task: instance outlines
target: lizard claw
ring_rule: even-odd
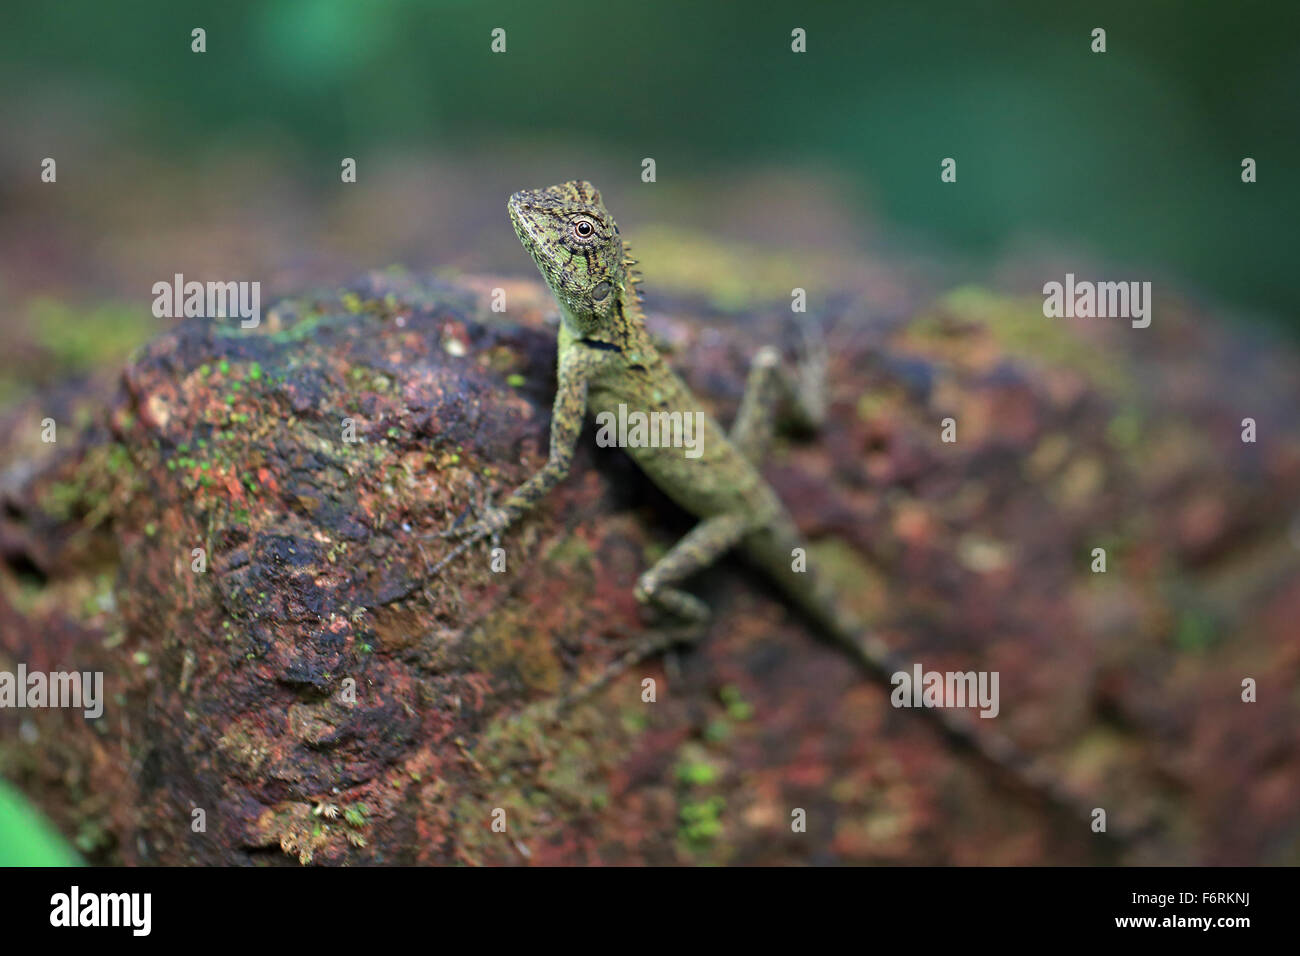
[[[498,511],[493,504],[491,491],[483,491],[478,482],[472,480],[472,499],[467,508],[459,514],[450,527],[432,533],[443,539],[463,539],[467,538],[480,539],[483,525],[490,524],[494,512]],[[475,520],[467,524],[462,524],[468,515],[473,515]]]
[[[484,492],[475,480],[473,484],[473,495],[470,505],[455,519],[450,527],[425,534],[426,538],[435,536],[444,540],[453,539],[459,541],[450,551],[430,567],[426,559],[426,577],[431,579],[480,541],[487,539],[494,548],[500,546],[503,531],[510,523],[512,516],[506,510],[493,506],[491,492]],[[466,516],[474,516],[472,521],[465,523]]]
[[[452,525],[452,527],[435,532],[439,538],[446,539],[462,539],[472,534],[475,528],[474,524],[462,526]]]
[[[483,512],[477,520],[468,525],[446,529],[436,533],[441,537],[458,539],[458,544],[427,571],[429,577],[434,577],[453,561],[480,541],[487,540],[493,548],[500,547],[503,533],[511,520],[511,514],[505,509],[493,507]]]
[[[438,536],[445,539],[457,539],[467,544],[471,544],[489,537],[494,543],[499,544],[502,533],[510,522],[510,514],[504,509],[493,507],[484,512],[477,520],[470,524],[458,527],[454,527],[437,532]]]
[[[450,551],[442,558],[426,571],[426,578],[433,578],[438,576],[444,568],[475,544],[475,540],[464,540]]]

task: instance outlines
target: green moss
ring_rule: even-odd
[[[57,520],[68,520],[77,515],[84,515],[86,527],[94,527],[108,517],[116,492],[127,492],[134,487],[138,479],[133,461],[124,447],[115,443],[91,447],[69,478],[51,483],[44,491],[41,498],[41,508]]]
[[[571,534],[559,540],[545,555],[545,560],[566,568],[587,567],[593,557],[593,552],[587,541],[577,534]]]
[[[677,765],[675,773],[678,780],[683,783],[694,786],[702,786],[710,784],[716,781],[718,777],[718,771],[711,765],[701,761],[692,761]]]
[[[113,366],[121,363],[133,349],[158,332],[158,323],[149,312],[134,305],[106,304],[88,307],[75,307],[50,298],[36,298],[27,304],[24,326],[28,336],[53,355],[61,373],[82,371],[95,367]]]
[[[107,469],[111,474],[119,475],[133,468],[133,462],[125,446],[118,444],[114,444],[109,446],[106,456]]]
[[[728,716],[733,720],[741,722],[751,719],[754,713],[752,705],[744,701],[738,689],[733,685],[727,685],[720,690],[720,697],[727,709]]]
[[[654,277],[655,288],[668,291],[706,295],[713,306],[724,311],[740,311],[756,303],[782,299],[789,303],[792,288],[820,285],[816,280],[827,275],[825,257],[787,252],[772,252],[759,247],[720,243],[698,234],[672,227],[652,226],[638,230],[634,253],[646,274]]]
[[[623,730],[629,734],[638,734],[644,732],[649,726],[649,719],[643,706],[632,709],[624,709],[620,715],[620,723]]]
[[[679,811],[681,826],[679,833],[682,839],[695,848],[711,843],[724,832],[721,815],[725,807],[725,799],[718,794],[704,800],[687,802],[682,804]]]
[[[1142,436],[1142,420],[1136,409],[1130,408],[1124,410],[1112,417],[1107,426],[1107,438],[1111,444],[1122,450],[1132,449],[1139,444]]]
[[[365,826],[368,809],[365,804],[358,804],[344,808],[343,814],[344,818],[348,825],[358,829]]]
[[[1135,379],[1130,369],[1130,358],[1117,350],[1088,347],[1060,325],[1067,320],[1046,318],[1042,313],[1042,299],[1037,297],[1016,298],[999,295],[979,286],[964,286],[953,290],[941,299],[939,313],[918,318],[912,330],[921,334],[941,332],[946,319],[945,314],[978,324],[986,328],[1009,354],[1024,356],[1046,365],[1073,369],[1081,374],[1097,389],[1126,404],[1133,400]]]
[[[1179,616],[1174,634],[1175,643],[1181,650],[1194,653],[1204,651],[1218,640],[1218,628],[1213,618],[1203,611],[1189,609],[1183,611]]]
[[[41,501],[41,508],[48,514],[56,520],[63,521],[70,519],[81,500],[82,492],[80,483],[72,480],[51,483],[46,490]]]

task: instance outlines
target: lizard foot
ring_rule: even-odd
[[[500,547],[503,533],[514,517],[507,509],[494,507],[490,492],[484,492],[476,481],[471,504],[456,518],[451,527],[432,533],[441,539],[455,539],[459,543],[431,567],[426,567],[426,575],[431,578],[438,574],[453,561],[481,541],[487,540],[492,548]],[[470,513],[475,519],[467,524],[461,524]]]
[[[666,662],[674,659],[675,653],[702,640],[708,628],[699,622],[653,630],[603,668],[597,675],[557,701],[550,702],[550,716],[557,719],[564,712],[600,690],[631,668],[656,656],[664,655]],[[670,674],[670,681],[677,675]]]
[[[697,597],[677,588],[657,586],[644,574],[634,592],[638,601],[666,614],[677,621],[687,625],[705,625],[712,615],[707,604]]]
[[[643,577],[635,592],[637,599],[673,622],[668,633],[696,633],[691,640],[675,640],[662,647],[663,663],[669,680],[674,681],[681,677],[681,652],[685,645],[694,644],[706,629],[711,613],[707,604],[697,597],[677,588],[656,587]]]

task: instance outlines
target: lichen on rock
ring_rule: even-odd
[[[112,701],[102,724],[55,712],[0,716],[0,772],[22,786],[91,860],[120,863],[1021,862],[1089,858],[1084,843],[988,780],[870,686],[741,566],[725,565],[693,582],[718,609],[708,640],[670,668],[651,660],[558,718],[546,707],[607,667],[648,625],[631,589],[648,558],[690,525],[623,457],[584,438],[570,479],[508,537],[505,574],[475,551],[434,580],[426,572],[447,545],[437,535],[486,491],[506,492],[543,463],[555,364],[549,301],[540,285],[486,277],[431,280],[389,270],[337,292],[279,302],[256,330],[192,320],[139,350],[114,388],[43,396],[9,410],[0,538],[0,663],[104,670]],[[887,640],[933,668],[984,666],[1001,671],[1007,731],[1082,787],[1096,786],[1136,813],[1162,813],[1180,836],[1155,862],[1285,862],[1256,831],[1222,821],[1264,764],[1296,783],[1295,755],[1276,761],[1296,705],[1282,694],[1250,711],[1209,708],[1221,673],[1268,666],[1296,677],[1283,637],[1300,604],[1300,576],[1275,508],[1300,486],[1300,439],[1292,432],[1242,450],[1231,429],[1246,404],[1263,421],[1295,409],[1296,360],[1211,332],[1198,353],[1153,334],[1140,361],[1162,377],[1136,379],[1133,337],[1101,335],[1086,361],[1023,330],[1024,303],[969,290],[881,320],[859,301],[826,316],[834,341],[831,419],[820,442],[781,441],[766,472],[812,541],[811,550]],[[692,387],[725,420],[736,410],[749,354],[761,343],[793,344],[787,304],[727,311],[684,295],[650,318]],[[38,407],[86,424],[56,448],[20,447]],[[1226,370],[1252,379],[1240,397],[1169,386]],[[1091,575],[1086,556],[1101,541],[1124,575]],[[508,285],[512,312],[491,313],[487,292]],[[1272,828],[1295,822],[1295,808],[1266,805]],[[960,421],[959,443],[939,441],[941,419]],[[790,832],[792,808],[807,812],[808,833]]]

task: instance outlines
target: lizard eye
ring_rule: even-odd
[[[583,240],[591,238],[594,233],[594,226],[589,220],[583,219],[578,219],[573,225],[573,232],[576,237]]]

